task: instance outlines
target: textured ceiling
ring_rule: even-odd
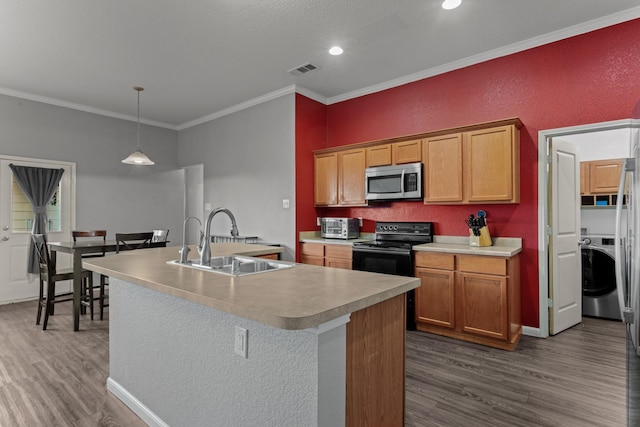
[[[333,102],[464,65],[600,27],[640,17],[637,0],[464,0],[459,9],[444,11],[439,0],[59,0],[1,0],[0,5],[0,92],[125,118],[136,117],[136,84],[145,88],[141,95],[141,114],[143,121],[178,129],[223,110],[295,84]],[[287,70],[310,61],[321,68],[299,77],[290,75]],[[328,47],[341,44],[346,53],[337,57],[327,54]]]

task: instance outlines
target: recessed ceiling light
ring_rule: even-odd
[[[461,4],[461,0],[444,0],[442,4],[442,8],[448,10],[456,8]]]
[[[340,55],[343,53],[343,49],[341,47],[337,46],[334,46],[330,48],[329,51],[330,54],[335,56]]]

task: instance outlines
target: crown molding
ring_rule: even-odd
[[[381,83],[328,98],[314,92],[299,85],[291,85],[235,105],[225,109],[179,125],[174,125],[162,122],[140,119],[143,124],[179,131],[234,113],[288,94],[297,93],[323,104],[329,105],[378,92],[448,72],[533,48],[635,19],[640,18],[640,6],[609,15],[567,28],[492,50],[486,52]],[[0,87],[0,94],[114,118],[136,122],[137,117],[100,109],[47,97]]]
[[[296,85],[296,93],[300,94],[324,105],[327,105],[327,98],[323,96],[301,86]]]
[[[84,105],[69,102],[58,99],[37,95],[31,93],[13,90],[11,89],[0,87],[0,94],[9,96],[52,105],[104,116],[135,122],[137,122],[137,117],[135,116],[121,114],[106,110],[99,109]],[[172,130],[178,130],[176,126],[171,124],[156,121],[148,120],[141,118],[139,123]]]
[[[251,107],[277,98],[285,95],[294,93],[296,89],[295,85],[291,85],[286,87],[249,100],[225,109],[177,126],[178,131],[182,130],[231,114]]]
[[[635,19],[640,18],[640,7],[636,7],[624,11],[609,15],[556,31],[472,56],[466,58],[392,80],[328,98],[327,105],[329,105],[396,87],[466,67],[547,44],[600,29]]]

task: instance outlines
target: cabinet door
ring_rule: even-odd
[[[325,266],[330,267],[352,270],[352,247],[348,245],[331,244],[327,244],[325,247]]]
[[[316,206],[329,206],[338,204],[338,170],[337,153],[327,153],[314,156],[314,197]]]
[[[455,324],[455,284],[453,271],[422,268],[416,268],[416,276],[421,279],[421,286],[415,290],[415,302],[416,322],[430,324],[450,328],[454,328]]]
[[[365,194],[365,149],[352,149],[338,152],[339,200],[339,205],[366,205]]]
[[[425,196],[424,203],[460,203],[463,201],[462,134],[454,134],[426,139],[423,143],[424,181]]]
[[[622,167],[622,159],[612,159],[610,160],[589,161],[589,169],[590,189],[591,193],[616,193],[618,188]]]
[[[589,162],[580,162],[580,195],[586,195],[590,194],[590,187]]]
[[[366,148],[366,167],[392,165],[392,157],[391,144],[383,144],[375,146]]]
[[[463,332],[500,339],[507,340],[509,335],[508,318],[507,277],[467,273],[458,273],[457,293],[460,327]]]
[[[409,141],[405,141],[394,143],[392,145],[392,160],[393,164],[401,164],[412,163],[421,161],[421,140],[413,140]]]
[[[463,135],[463,170],[465,198],[469,202],[510,202],[515,203],[519,202],[519,147],[515,142],[514,135],[517,131],[513,125],[505,126],[466,132]]]

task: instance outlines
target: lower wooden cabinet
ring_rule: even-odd
[[[352,269],[352,249],[351,245],[339,244],[307,243],[300,243],[300,259],[301,263],[330,267],[348,269]]]
[[[519,254],[512,257],[501,257],[425,252],[416,252],[415,273],[422,283],[416,291],[416,321],[418,330],[439,334],[508,350],[514,349],[521,335],[520,292],[520,275]]]

